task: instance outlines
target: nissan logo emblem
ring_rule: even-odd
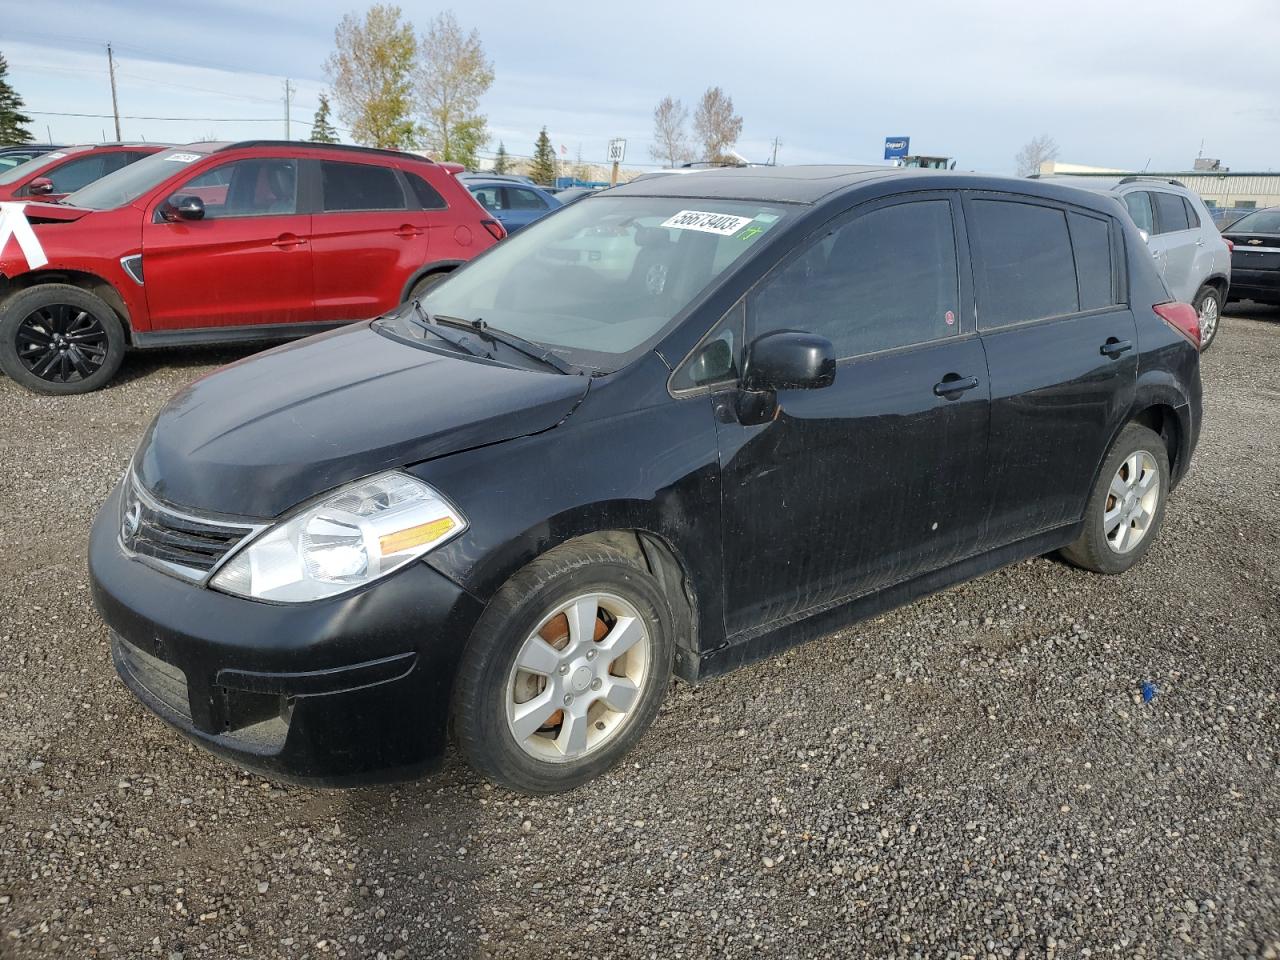
[[[127,541],[138,533],[141,523],[142,507],[139,501],[133,500],[121,521],[121,539]]]

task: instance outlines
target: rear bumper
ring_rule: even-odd
[[[257,603],[192,585],[134,561],[120,548],[116,534],[117,490],[100,510],[90,541],[90,572],[95,602],[112,633],[112,659],[122,680],[146,706],[192,741],[242,766],[276,778],[315,785],[349,785],[410,778],[432,770],[444,755],[452,684],[459,656],[483,606],[426,564],[414,564],[365,590],[331,600],[291,605]]]
[[[1263,302],[1280,303],[1280,270],[1256,270],[1233,268],[1228,297],[1234,300],[1245,299]]]

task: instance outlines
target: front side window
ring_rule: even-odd
[[[951,202],[943,199],[899,203],[864,213],[825,234],[772,276],[748,302],[749,340],[775,330],[803,330],[830,339],[837,357],[846,358],[940,339],[959,334],[958,276]]]
[[[326,212],[392,210],[402,210],[406,208],[404,193],[394,169],[376,165],[326,161],[320,161],[322,188],[322,209]]]
[[[127,154],[121,152],[99,153],[71,160],[46,174],[53,183],[53,193],[57,194],[72,193],[127,164]]]
[[[1186,209],[1183,203],[1182,197],[1175,194],[1157,191],[1152,193],[1159,228],[1158,232],[1162,234],[1190,229]]]
[[[471,192],[484,209],[490,212],[498,212],[505,209],[502,200],[502,188],[495,186],[487,186],[476,188],[472,188]]]
[[[979,199],[972,202],[969,230],[980,255],[976,270],[980,327],[987,329],[1077,312],[1080,308],[1072,247],[1065,212],[1061,209],[1017,201]]]
[[[529,189],[514,187],[506,187],[509,209],[516,210],[545,210],[548,204],[536,193]]]
[[[467,322],[483,319],[490,326],[546,346],[578,366],[598,371],[614,371],[649,349],[669,330],[685,308],[780,224],[788,214],[787,205],[748,201],[602,195],[575,203],[520,230],[431,289],[421,304],[430,314]],[[397,336],[422,338],[407,312],[385,319]]]
[[[297,211],[297,160],[282,158],[253,158],[234,161],[211,168],[179,187],[169,198],[170,204],[185,196],[196,196],[203,202],[205,210],[204,219],[217,219],[292,214]]]
[[[1151,235],[1155,233],[1154,219],[1150,194],[1144,191],[1128,193],[1124,195],[1125,205],[1131,217],[1137,226]]]

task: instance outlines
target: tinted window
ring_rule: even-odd
[[[123,154],[97,153],[68,161],[44,175],[53,181],[54,186],[53,193],[68,193],[76,191],[99,179],[106,174],[123,166]]]
[[[322,208],[325,212],[380,210],[402,210],[407,205],[395,169],[376,165],[321,161],[322,197]]]
[[[428,210],[445,209],[447,204],[439,192],[419,175],[412,173],[405,173],[420,207]]]
[[[950,201],[928,200],[887,206],[858,216],[815,243],[770,278],[749,304],[753,337],[772,330],[795,329],[816,333],[831,340],[839,357],[849,357],[933,340],[957,334],[958,289],[956,255]]]
[[[1151,235],[1155,233],[1154,221],[1150,196],[1147,192],[1133,192],[1125,195],[1124,200],[1127,210],[1137,226]]]
[[[1097,218],[1072,212],[1068,217],[1078,279],[1080,309],[1087,310],[1111,305],[1114,301],[1109,221]]]
[[[981,255],[976,274],[978,280],[980,325],[988,329],[1041,318],[1077,312],[1079,307],[1073,256],[1065,213],[1059,209],[1012,201],[977,200],[972,203],[971,234]]]
[[[496,186],[472,187],[471,192],[483,207],[490,212],[495,212],[504,209],[501,197],[501,188]]]
[[[1155,206],[1159,228],[1159,233],[1165,233],[1185,230],[1189,228],[1187,213],[1180,196],[1163,192],[1153,192],[1152,195]]]
[[[1251,213],[1246,215],[1231,225],[1232,231],[1267,233],[1280,233],[1280,208],[1274,208]]]
[[[290,214],[297,212],[297,161],[290,159],[264,158],[239,160],[214,167],[189,181],[169,196],[172,204],[177,197],[192,195],[199,197],[205,205],[205,219]]]
[[[538,194],[531,190],[514,187],[506,187],[509,209],[518,210],[546,210],[547,204]]]
[[[1201,225],[1201,221],[1193,203],[1187,198],[1183,197],[1183,202],[1186,212],[1190,228],[1197,228]]]

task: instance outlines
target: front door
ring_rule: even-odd
[[[724,493],[726,626],[730,634],[811,611],[941,567],[968,554],[980,534],[982,485],[985,478],[989,406],[986,361],[968,318],[968,260],[955,228],[957,200],[944,194],[917,194],[910,200],[872,203],[833,223],[775,271],[747,298],[747,340],[778,329],[800,329],[830,338],[840,359],[834,384],[823,389],[780,391],[775,415],[762,424],[720,416],[719,437]],[[730,398],[717,397],[722,411]]]
[[[143,227],[143,260],[146,296],[153,331],[216,327],[247,327],[305,322],[314,319],[310,214],[298,212],[298,160],[286,156],[233,160],[203,170],[176,191],[153,212]],[[165,218],[165,204],[183,196],[199,197],[205,206],[203,218],[195,220]]]
[[[990,476],[987,484],[985,548],[998,547],[1078,521],[1114,428],[1133,402],[1137,365],[1136,325],[1120,282],[1124,241],[1116,223],[1106,216],[1057,204],[995,194],[975,194],[966,199],[966,219],[973,254],[978,317],[991,378]]]

